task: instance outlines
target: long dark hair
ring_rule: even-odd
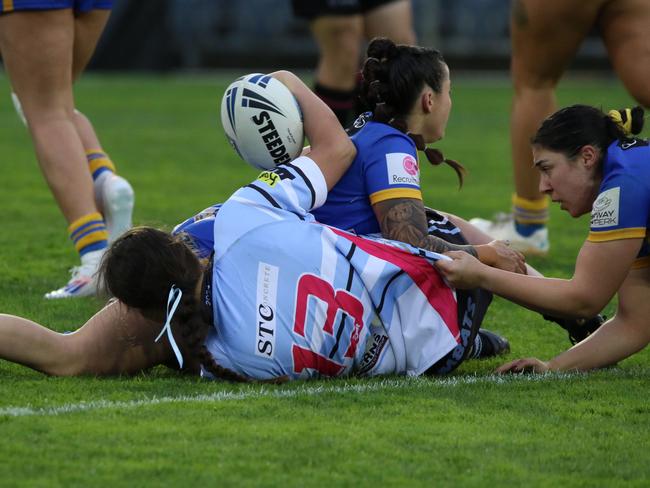
[[[179,346],[187,357],[201,365],[216,377],[232,381],[249,381],[249,379],[218,365],[212,355],[205,346],[205,339],[212,324],[203,318],[200,305],[195,296],[195,291],[204,274],[199,261],[183,239],[150,227],[138,227],[130,230],[117,239],[105,254],[100,271],[109,292],[127,306],[139,309],[146,317],[154,318],[165,310],[170,289],[174,285],[182,291],[182,299],[172,321],[172,327]]]
[[[424,151],[427,158],[434,166],[444,162],[451,166],[457,174],[461,187],[463,182],[464,166],[453,160],[446,159],[438,149],[427,148],[421,135],[409,133],[406,118],[426,84],[437,93],[441,93],[446,74],[445,69],[446,64],[440,52],[434,49],[417,46],[398,45],[386,38],[375,38],[368,44],[367,57],[362,70],[361,100],[373,114],[373,120],[388,124],[409,135],[413,140],[418,150]]]
[[[644,110],[640,107],[629,109],[612,110],[607,114],[595,107],[584,105],[573,105],[562,109],[545,119],[532,140],[532,144],[540,146],[563,154],[570,159],[574,158],[585,145],[591,145],[599,148],[603,154],[611,143],[617,140],[624,141],[641,132],[644,124]]]

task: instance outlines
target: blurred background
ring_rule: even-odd
[[[89,69],[114,70],[191,70],[225,68],[314,68],[317,58],[317,48],[306,21],[293,17],[290,0],[116,0],[110,20]],[[507,69],[509,61],[509,0],[412,0],[415,28],[419,44],[440,49],[453,69]],[[584,69],[605,69],[609,66],[601,40],[594,35],[585,41],[573,66]]]

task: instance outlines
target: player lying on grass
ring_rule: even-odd
[[[477,292],[455,292],[442,280],[432,263],[438,255],[400,242],[362,237],[317,223],[309,211],[324,202],[328,191],[349,167],[356,150],[329,108],[293,75],[283,73],[301,105],[312,148],[309,157],[301,157],[277,170],[273,177],[263,173],[256,181],[234,193],[222,206],[214,221],[213,256],[204,265],[183,238],[150,228],[138,228],[128,232],[109,248],[101,268],[108,289],[116,298],[73,334],[60,334],[25,319],[8,315],[0,315],[0,357],[52,375],[109,374],[134,373],[161,363],[189,372],[233,380],[279,380],[326,376],[398,374],[420,375],[446,372],[459,364],[468,352],[458,348],[462,338],[476,335],[484,308]]]
[[[466,253],[450,252],[453,261],[439,261],[437,265],[449,282],[460,288],[482,287],[532,309],[561,316],[586,317],[597,313],[618,293],[618,307],[616,315],[588,338],[548,362],[533,358],[512,361],[499,368],[500,372],[563,370],[587,370],[611,365],[643,349],[650,341],[650,264],[648,233],[650,225],[650,147],[647,141],[632,137],[641,131],[644,119],[642,108],[612,111],[607,115],[594,107],[575,105],[557,112],[545,120],[533,139],[534,163],[540,174],[540,191],[548,195],[573,217],[578,217],[591,211],[591,226],[589,235],[578,256],[573,277],[569,280],[533,277],[506,272],[485,266]]]

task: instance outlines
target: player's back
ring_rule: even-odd
[[[332,376],[356,374],[405,373],[419,374],[454,347],[458,332],[455,297],[430,262],[418,255],[419,251],[404,245],[365,239],[315,222],[312,216],[290,203],[309,200],[308,185],[302,184],[290,168],[278,183],[262,178],[240,190],[223,205],[214,220],[214,260],[212,281],[215,328],[208,337],[207,345],[219,364],[253,378]]]
[[[319,222],[331,225],[365,235],[381,232],[372,205],[377,202],[392,198],[421,198],[419,183],[419,166],[417,152],[414,142],[406,135],[389,125],[372,121],[371,113],[361,115],[347,131],[357,150],[357,154],[350,167],[336,185],[330,191],[324,205],[313,212]]]

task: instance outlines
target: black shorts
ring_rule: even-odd
[[[391,3],[397,0],[292,0],[292,7],[294,15],[310,21],[323,16],[337,16],[363,14],[385,4]]]
[[[489,306],[492,300],[492,293],[482,289],[474,289],[470,290],[456,290],[458,321],[460,332],[460,342],[456,347],[427,370],[424,374],[431,375],[446,374],[454,370],[464,361],[471,350],[474,340]],[[463,245],[468,243],[458,228],[445,217],[433,210],[426,208],[429,234],[440,238],[454,244]]]

